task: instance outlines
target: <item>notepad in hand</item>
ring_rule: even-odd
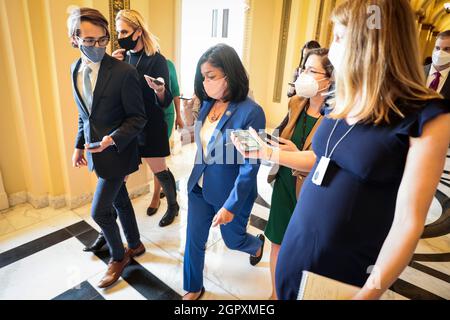
[[[307,271],[303,271],[303,273],[297,300],[347,300],[352,298],[360,289],[359,287],[351,285]],[[407,300],[407,298],[388,289],[381,297],[380,300]]]
[[[354,286],[307,271],[303,271],[302,276],[299,293],[297,300],[344,300],[351,299],[361,288]]]

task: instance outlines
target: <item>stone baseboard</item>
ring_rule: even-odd
[[[49,204],[51,208],[57,209],[62,208],[66,206],[66,196],[64,195],[60,195],[58,196],[49,196]]]
[[[2,174],[0,170],[0,210],[3,210],[9,208],[9,201],[4,188],[3,183]]]
[[[9,208],[9,204],[8,195],[7,197],[6,193],[1,193],[0,196],[0,210],[4,210],[8,208]]]
[[[89,193],[85,193],[74,197],[66,197],[65,201],[67,206],[70,208],[68,209],[75,209],[79,207],[83,206],[90,203],[91,202],[93,198],[93,195],[90,191]]]
[[[7,198],[10,206],[12,207],[21,204],[26,203],[30,203],[34,208],[38,209],[50,206],[55,209],[58,209],[66,206],[66,199],[65,195],[55,196],[50,196],[46,195],[38,196],[22,191],[24,192],[20,192],[8,195]],[[1,194],[0,196],[0,204],[1,202]]]
[[[47,195],[37,196],[30,193],[27,193],[27,202],[31,204],[34,208],[38,209],[46,207],[50,206],[49,205],[49,196]]]
[[[91,192],[82,194],[74,197],[69,197],[65,195],[55,196],[50,196],[46,195],[42,196],[36,196],[30,193],[24,192],[19,192],[8,196],[5,194],[4,196],[6,204],[12,207],[24,203],[30,203],[34,208],[38,209],[50,206],[55,209],[58,209],[66,206],[70,209],[74,209],[83,206],[92,202],[93,196]],[[150,192],[150,186],[148,183],[135,187],[128,190],[130,198],[133,199],[148,193]],[[2,195],[0,195],[0,211],[2,208],[1,206],[2,202]],[[9,208],[7,206],[3,209]]]
[[[135,187],[131,189],[128,189],[130,199],[133,199],[148,193],[150,192],[150,186],[148,182],[147,184]]]
[[[24,191],[20,192],[8,195],[8,199],[10,207],[25,203],[27,202],[27,193]]]

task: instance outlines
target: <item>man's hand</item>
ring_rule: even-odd
[[[85,144],[85,148],[91,153],[99,153],[104,151],[105,149],[114,144],[114,143],[113,139],[109,136],[105,136],[102,140],[100,146],[100,147],[93,149],[88,149],[89,145],[90,144]]]
[[[221,208],[214,218],[213,220],[212,227],[215,227],[219,225],[225,225],[230,222],[234,219],[234,214],[224,208]]]
[[[80,168],[84,166],[87,166],[87,162],[84,156],[84,150],[82,149],[75,149],[73,153],[72,159],[72,163],[73,167]]]

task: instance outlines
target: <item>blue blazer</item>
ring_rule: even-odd
[[[239,103],[231,103],[220,120],[208,144],[206,154],[204,154],[200,137],[200,131],[214,101],[203,101],[195,127],[195,141],[198,148],[193,169],[188,182],[188,192],[191,192],[203,173],[203,196],[208,203],[225,208],[234,214],[240,214],[243,208],[251,207],[257,196],[257,184],[256,177],[259,169],[260,161],[244,159],[231,143],[230,132],[236,129],[248,129],[251,125],[255,130],[265,129],[266,120],[263,109],[251,99],[247,99]]]

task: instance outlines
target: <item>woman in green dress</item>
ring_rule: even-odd
[[[330,87],[333,68],[328,58],[328,49],[321,48],[310,51],[306,57],[304,67],[295,83],[296,95],[289,100],[288,114],[278,128],[280,135],[278,148],[288,151],[310,150],[313,136],[322,119],[321,113],[326,97],[325,93]],[[309,172],[298,172],[283,166],[275,165],[269,174],[268,183],[274,182],[269,219],[264,233],[271,243],[270,267],[272,280],[272,301],[277,299],[275,288],[275,267],[277,262],[278,254],[283,238],[296,204],[303,180]]]
[[[181,115],[180,106],[180,92],[177,74],[176,69],[174,64],[171,60],[167,59],[167,63],[169,71],[169,89],[171,90],[173,97],[173,102],[169,107],[164,110],[165,116],[165,120],[168,126],[168,136],[170,139],[174,125],[175,123],[175,129],[179,128],[182,129],[184,125]]]
[[[169,71],[169,89],[173,96],[173,100],[171,104],[164,110],[164,119],[167,124],[168,132],[168,138],[170,139],[175,123],[175,129],[179,128],[183,129],[184,126],[180,110],[180,92],[176,70],[174,63],[171,60],[167,59],[167,64]],[[157,202],[159,196],[160,199],[165,197],[165,195],[161,189],[161,186],[156,176],[154,176],[154,190],[152,203]]]

